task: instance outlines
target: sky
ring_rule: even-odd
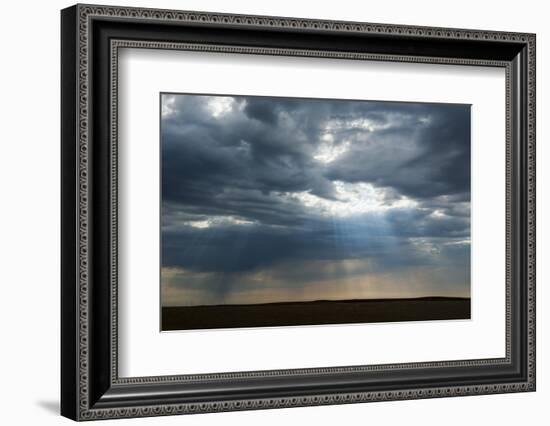
[[[300,301],[445,296],[470,297],[470,105],[220,95],[176,94],[162,93],[161,98],[161,296],[162,306],[181,306]]]

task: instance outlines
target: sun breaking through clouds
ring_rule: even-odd
[[[162,197],[162,260],[161,281],[163,306],[186,306],[211,304],[433,296],[470,296],[470,105],[285,98],[271,97],[161,94]]]

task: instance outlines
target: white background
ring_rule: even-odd
[[[2,424],[70,424],[58,415],[59,368],[59,9],[71,3],[53,0],[48,2],[11,2],[2,6],[2,62],[0,84],[1,125],[0,182],[2,201],[0,231],[1,269],[0,321],[3,341],[0,356],[0,389],[2,405]],[[468,425],[488,421],[499,425],[547,424],[550,381],[548,342],[550,338],[549,294],[545,285],[550,278],[550,231],[547,218],[550,214],[550,169],[545,166],[550,158],[550,149],[545,142],[549,136],[549,127],[544,120],[550,113],[547,76],[550,75],[550,29],[547,25],[547,12],[542,1],[464,1],[445,4],[438,1],[414,1],[362,2],[343,0],[332,2],[282,0],[257,2],[241,0],[149,1],[134,0],[126,4],[142,6],[378,22],[537,32],[538,152],[538,228],[537,232],[538,256],[538,391],[533,393],[306,408],[148,419],[118,420],[119,424],[174,424],[203,425],[308,424],[352,423],[427,425]]]
[[[314,58],[229,55],[216,53],[123,49],[119,56],[119,220],[119,355],[119,374],[124,377],[298,368],[505,357],[505,176],[505,74],[502,68],[332,60]],[[254,95],[316,97],[472,104],[472,316],[472,320],[261,328],[159,333],[159,204],[159,93],[168,91],[186,93],[233,93]],[[486,173],[486,163],[495,164],[494,173]],[[331,85],[318,84],[325,81],[333,81]],[[224,348],[223,356],[219,356],[219,348]]]

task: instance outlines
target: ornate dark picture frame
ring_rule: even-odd
[[[83,5],[76,5],[61,12],[62,86],[62,207],[61,370],[61,414],[75,420],[85,420],[330,404],[513,392],[535,391],[535,35],[531,34],[253,16]],[[122,378],[118,376],[117,273],[117,51],[122,47],[189,50],[300,56],[501,67],[506,71],[506,233],[506,356],[502,358],[419,363],[354,366],[328,366],[324,368],[171,376]]]

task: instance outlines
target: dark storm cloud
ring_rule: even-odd
[[[371,214],[332,220],[316,218],[290,220],[283,226],[267,226],[260,223],[246,224],[238,226],[225,223],[199,230],[191,226],[184,226],[163,232],[162,257],[164,266],[181,266],[200,271],[238,271],[251,270],[270,264],[297,258],[308,259],[339,260],[353,258],[374,258],[385,264],[409,265],[437,261],[426,257],[426,253],[418,252],[409,239],[428,239],[437,246],[469,238],[469,219],[447,216],[432,218],[428,211],[399,209],[385,214]],[[195,219],[205,219],[206,215]]]
[[[368,149],[358,144],[332,164],[326,176],[330,178],[350,182],[372,182],[380,186],[391,186],[401,193],[412,197],[425,198],[448,194],[469,193],[470,183],[470,143],[469,108],[462,105],[431,105],[417,108],[415,103],[410,108],[408,119],[368,135]],[[425,114],[425,121],[410,120],[416,109]]]
[[[268,111],[269,103],[255,110],[255,115],[248,116],[248,101],[239,113],[223,115],[223,119],[213,119],[204,102],[204,98],[190,97],[177,97],[177,114],[164,120],[162,129],[163,185],[163,200],[183,202],[190,198],[211,199],[214,194],[219,194],[225,187],[235,190],[257,190],[265,194],[275,191],[286,191],[291,192],[308,190],[324,196],[331,196],[331,183],[321,174],[312,160],[311,156],[317,141],[293,116],[286,116],[275,130],[271,127],[283,106],[280,101]]]
[[[227,274],[255,271],[288,261],[342,261],[346,259],[371,259],[379,270],[404,269],[412,265],[430,267],[445,264],[464,265],[469,271],[470,197],[470,107],[465,105],[348,101],[255,97],[219,97],[192,95],[163,95],[163,111],[161,127],[162,161],[162,266],[194,271]],[[329,209],[361,202],[349,198],[352,191],[360,184],[367,184],[376,191],[375,208],[362,210],[353,206],[341,215]]]
[[[317,195],[329,198],[334,197],[332,181],[367,182],[394,188],[401,194],[423,198],[441,195],[468,192],[470,180],[469,107],[462,105],[449,105],[367,102],[296,100],[269,98],[235,98],[237,103],[245,104],[242,109],[215,120],[206,109],[205,97],[177,96],[177,113],[163,121],[163,196],[165,200],[185,201],[187,197],[211,198],[225,186],[230,188],[249,190],[255,189],[266,193],[277,191],[291,192],[308,190]],[[346,141],[351,143],[351,147],[346,153],[326,167],[322,167],[311,157],[332,120],[338,127],[334,132],[341,140],[335,140],[335,146]],[[374,126],[374,131],[352,125],[355,119],[366,120]]]

